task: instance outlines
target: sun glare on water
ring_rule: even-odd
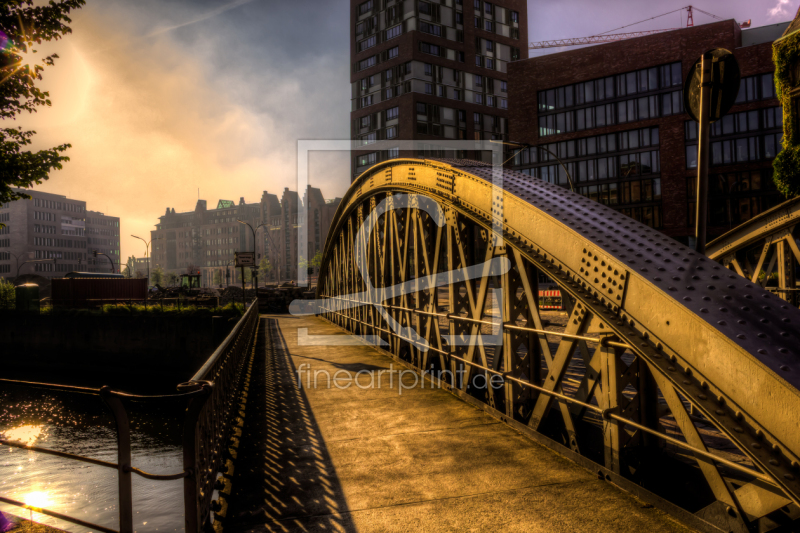
[[[9,430],[0,431],[0,438],[10,441],[24,443],[22,444],[30,445],[34,443],[39,437],[44,429],[44,425],[23,425]]]
[[[46,492],[40,491],[34,491],[29,493],[24,496],[23,501],[25,504],[38,509],[48,508],[52,503],[49,496]]]

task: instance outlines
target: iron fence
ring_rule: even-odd
[[[0,379],[0,382],[36,388],[97,396],[108,406],[113,415],[116,426],[117,448],[117,462],[113,463],[83,456],[7,440],[0,438],[0,445],[30,450],[115,470],[118,474],[119,531],[47,509],[40,508],[0,495],[0,502],[31,510],[58,519],[106,533],[133,533],[133,519],[132,474],[156,481],[184,479],[185,529],[187,533],[199,533],[209,522],[217,474],[221,469],[227,442],[234,426],[241,419],[233,416],[236,412],[235,399],[245,361],[254,349],[258,323],[258,304],[254,301],[230,333],[191,380],[177,386],[178,393],[170,395],[135,395],[113,390],[109,387],[92,388]],[[171,401],[185,402],[186,407],[182,430],[183,472],[165,475],[148,473],[132,465],[130,425],[125,400]]]

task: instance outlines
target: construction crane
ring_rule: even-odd
[[[599,34],[591,36],[585,37],[534,42],[529,43],[529,50],[539,49],[585,45],[606,43],[639,37],[674,30],[679,28],[674,28],[622,33],[609,33],[614,31],[638,24],[680,11],[687,10],[687,20],[686,27],[691,27],[694,25],[693,18],[693,11],[699,12],[719,20],[724,20],[723,18],[694,7],[690,5],[653,17]],[[740,24],[740,28],[749,28],[751,20]]]

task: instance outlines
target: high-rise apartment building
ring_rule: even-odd
[[[481,157],[477,154],[442,152],[438,140],[504,140],[508,133],[508,88],[507,65],[512,61],[527,58],[527,0],[484,1],[480,0],[351,0],[351,136],[364,146],[353,154],[352,167],[354,177],[379,161],[400,156],[436,156]],[[411,153],[395,148],[370,151],[369,144],[392,139],[421,141],[421,148]]]
[[[101,257],[93,258],[93,250],[97,249],[106,254],[114,263],[115,272],[119,272],[120,244],[119,239],[120,219],[87,210],[86,202],[36,190],[18,190],[31,196],[31,200],[20,200],[0,205],[0,223],[5,224],[0,230],[0,277],[14,278],[21,274],[36,274],[46,278],[61,277],[71,271],[112,272],[108,259]]]

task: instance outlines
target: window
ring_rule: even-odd
[[[500,99],[499,100],[501,109],[508,109],[508,103],[507,99],[503,98],[502,98]]]
[[[481,124],[481,114],[479,113],[475,113],[474,112],[473,117],[474,124]]]
[[[442,36],[442,27],[438,25],[428,23],[424,21],[420,23],[420,29],[422,32],[431,34],[437,36]]]
[[[480,0],[474,0],[474,9],[478,11],[481,9],[481,4]]]
[[[489,106],[494,107],[495,105],[495,97],[491,95],[487,95],[486,100],[486,105]]]
[[[418,102],[416,105],[416,110],[417,114],[427,115],[427,108],[425,103]]]
[[[462,63],[465,62],[465,54],[463,51],[459,51],[458,53],[457,51],[457,60]]]
[[[503,92],[507,92],[508,90],[507,86],[507,82],[503,80],[501,80],[500,85],[500,91]]]
[[[372,36],[358,43],[358,51],[360,52],[376,45],[376,36]]]
[[[363,144],[366,145],[371,144],[376,142],[377,138],[376,132],[373,132],[361,137],[362,141]]]
[[[482,56],[476,55],[475,58],[475,62],[476,66],[482,66]]]
[[[420,42],[420,48],[421,52],[426,53],[437,56],[443,55],[441,53],[441,47],[437,45],[432,44],[423,42]]]
[[[432,95],[433,93],[433,84],[427,83],[425,85],[425,94]]]
[[[368,154],[362,155],[358,157],[358,166],[362,166],[369,165],[373,164],[377,162],[377,153],[373,152]]]
[[[391,158],[395,158],[399,157],[399,148],[390,148],[388,151],[388,157]]]
[[[460,100],[462,99],[462,91],[459,89],[454,89],[453,92],[453,99]]]
[[[390,28],[386,30],[385,40],[389,40],[395,38],[401,35],[402,33],[402,25],[397,25],[395,26]]]
[[[483,77],[480,75],[476,75],[474,76],[475,84],[476,86],[481,87],[483,86]]]
[[[476,104],[480,104],[481,106],[484,102],[484,95],[480,93],[476,93],[474,96],[475,102]]]
[[[485,57],[485,67],[488,69],[494,69],[494,60],[491,58],[487,57],[486,59]]]
[[[493,12],[493,6],[492,4],[488,2],[484,2],[484,10],[486,14],[492,14]]]
[[[389,87],[384,90],[384,97],[385,99],[389,99],[393,97],[394,96],[394,92],[393,88]]]
[[[390,120],[395,119],[399,117],[399,107],[393,107],[386,110],[386,120]]]
[[[456,12],[455,15],[455,20],[457,24],[463,24],[463,13],[461,12]]]
[[[486,40],[486,50],[490,52],[493,52],[494,50],[494,45],[493,41],[490,40]]]
[[[485,20],[484,23],[484,30],[488,32],[493,32],[493,21],[489,20]]]
[[[361,129],[362,128],[366,128],[370,127],[371,122],[370,118],[371,118],[368,114],[368,116],[361,117],[360,122]]]
[[[359,72],[361,70],[363,70],[369,68],[376,65],[377,59],[376,61],[376,56],[372,56],[370,57],[360,61],[357,63]]]
[[[437,88],[437,92],[439,97],[446,97],[446,87],[442,85],[439,85]]]
[[[399,48],[400,47],[396,46],[387,50],[387,59],[393,59],[399,56]]]
[[[466,122],[466,111],[464,110],[458,110],[457,113],[458,121],[461,122]]]
[[[359,16],[367,13],[373,10],[373,0],[369,0],[365,2],[364,2],[358,6],[358,12]]]
[[[386,132],[386,138],[388,139],[392,139],[397,137],[397,127],[395,126],[390,126],[392,127],[387,127]]]
[[[361,108],[369,106],[373,104],[373,95],[369,95],[361,98]]]
[[[427,64],[424,64],[424,72],[426,76],[432,76],[433,72],[432,71],[432,66],[433,65],[425,63]]]
[[[430,3],[424,1],[420,1],[419,4],[419,12],[422,14],[428,15],[432,15],[432,7]]]
[[[511,14],[511,18],[512,22],[517,23],[519,22],[519,13],[515,11],[512,11]]]

